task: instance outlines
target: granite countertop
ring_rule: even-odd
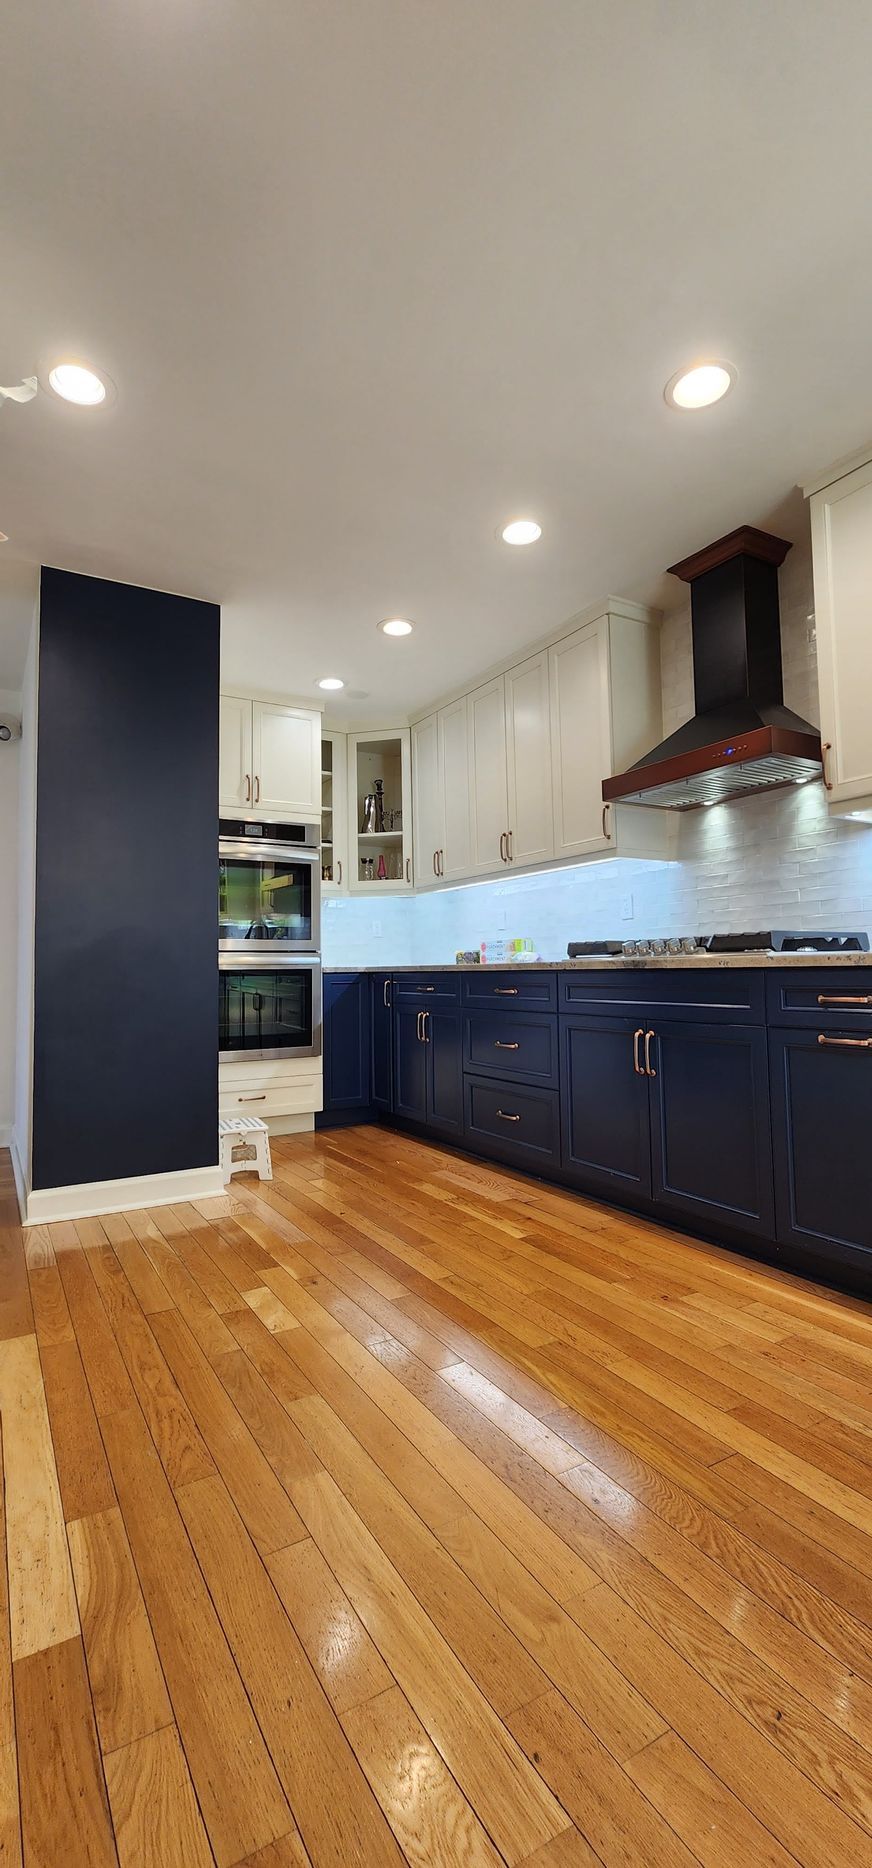
[[[606,970],[721,969],[756,969],[810,967],[872,967],[872,953],[781,953],[757,952],[746,954],[672,954],[652,956],[591,956],[574,960],[522,962],[496,962],[485,965],[446,963],[426,963],[392,965],[388,960],[378,965],[336,967],[326,966],[324,972],[389,972],[393,974],[428,972],[449,972],[492,973],[498,971]]]

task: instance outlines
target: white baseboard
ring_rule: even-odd
[[[93,1183],[84,1183],[49,1189],[29,1191],[22,1202],[22,1223],[27,1226],[56,1221],[75,1219],[171,1203],[199,1200],[225,1193],[225,1187],[220,1165]]]

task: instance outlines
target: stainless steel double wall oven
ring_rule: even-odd
[[[320,826],[316,824],[268,823],[253,817],[219,820],[218,876],[219,1054],[220,1059],[309,1057],[321,1054],[320,871]]]

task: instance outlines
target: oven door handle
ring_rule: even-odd
[[[304,863],[310,866],[320,865],[321,855],[320,846],[277,843],[257,840],[247,841],[232,839],[219,839],[218,854],[221,860],[245,861],[254,864],[259,860]]]
[[[236,949],[235,951],[223,950],[218,953],[218,964],[220,972],[234,970],[246,973],[259,971],[284,972],[304,970],[320,973],[322,965],[320,954],[293,953],[280,950],[267,953],[262,952],[248,953]]]

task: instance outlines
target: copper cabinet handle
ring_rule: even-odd
[[[833,750],[832,742],[823,742],[821,749],[821,757],[823,780],[826,791],[833,791],[833,783],[828,773],[827,754]]]
[[[338,873],[337,880],[337,884],[341,887],[342,881],[342,863],[341,859],[337,859],[337,865],[336,865]]]
[[[819,994],[817,998],[818,1007],[845,1006],[872,1007],[872,994],[844,995],[835,995]]]
[[[412,877],[411,876],[411,858],[407,857],[405,866],[406,870],[406,880],[408,884],[411,884]]]
[[[514,859],[513,855],[512,840],[513,834],[510,829],[506,834],[507,861],[511,863]]]
[[[438,877],[439,872],[438,863],[438,851],[434,850],[432,859],[432,863],[434,875]]]
[[[440,848],[439,855],[439,871],[440,877],[444,877],[444,850]]]
[[[819,1033],[817,1042],[819,1046],[826,1048],[859,1048],[872,1050],[872,1036],[863,1038],[837,1037],[832,1037]]]
[[[245,775],[245,802],[251,802],[251,793],[252,789],[251,784],[251,777],[247,772]]]
[[[261,1094],[240,1095],[237,1099],[239,1103],[266,1100],[266,1093],[259,1093]]]
[[[498,1117],[506,1121],[513,1122],[519,1122],[521,1119],[520,1115],[505,1112],[498,1108],[496,1112]]]
[[[517,1051],[520,1047],[519,1042],[504,1042],[497,1039],[494,1043],[494,1048],[499,1048],[511,1051]]]
[[[422,1023],[423,1013],[420,1009],[416,1016],[416,1028],[417,1038],[419,1042],[423,1042],[422,1033]]]
[[[494,994],[498,996],[518,996],[519,989],[515,988],[498,988],[494,987]]]
[[[606,840],[611,841],[611,832],[608,826],[609,821],[607,815],[610,809],[610,805],[607,801],[602,808],[602,832],[603,836]]]
[[[391,988],[391,983],[390,979],[386,978],[383,983],[383,1001],[385,1008],[390,1009],[392,1003]]]
[[[645,1072],[640,1062],[639,1053],[639,1043],[644,1035],[644,1028],[638,1028],[633,1035],[633,1065],[634,1071],[637,1075],[644,1076]]]
[[[427,1009],[421,1013],[422,1019],[423,1038],[425,1043],[430,1043],[429,1028],[429,1022],[431,1015]]]
[[[500,836],[500,842],[499,846],[500,854],[500,858],[504,863],[507,859],[505,850],[506,834],[504,831]]]
[[[651,1078],[655,1078],[657,1073],[650,1061],[650,1051],[651,1041],[655,1038],[654,1030],[650,1030],[645,1033],[645,1074]]]
[[[260,800],[260,780],[259,775],[255,775],[255,791],[254,802],[257,804]]]

